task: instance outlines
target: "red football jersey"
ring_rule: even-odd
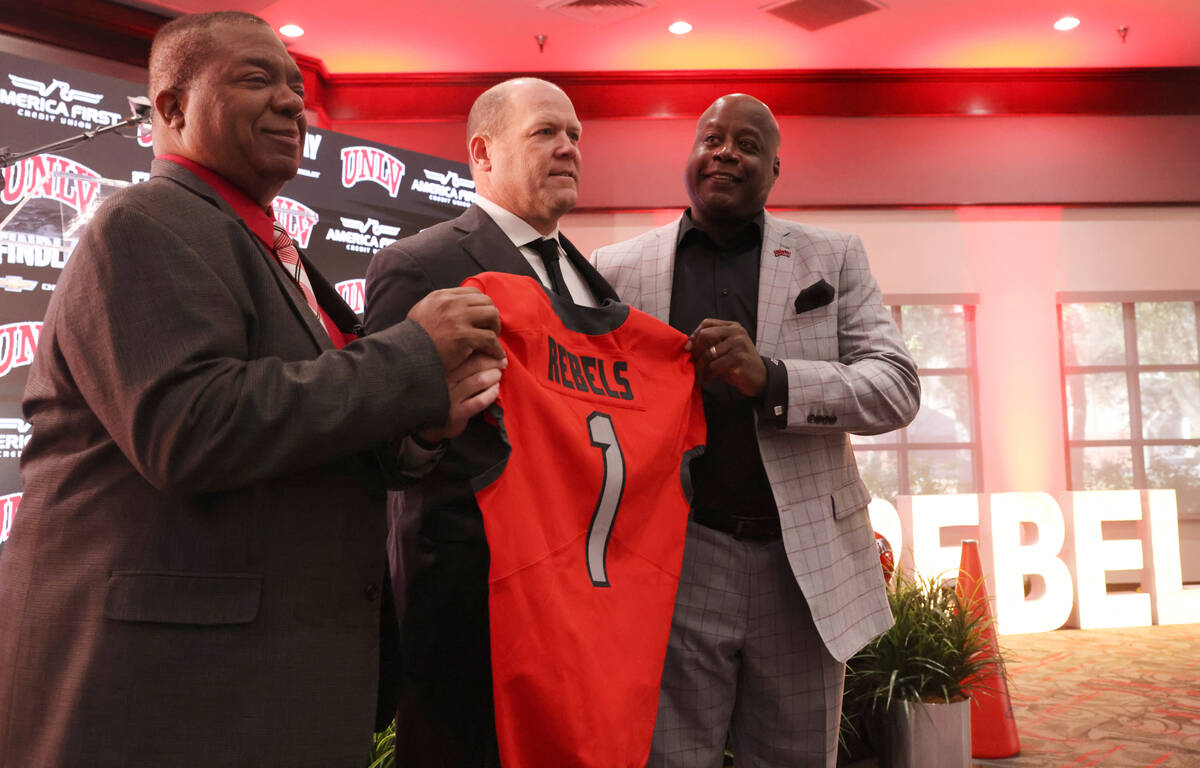
[[[463,282],[488,294],[499,308],[508,363],[492,413],[509,449],[507,457],[475,483],[490,550],[489,601],[496,723],[502,764],[507,768],[643,768],[648,757],[683,550],[690,495],[688,464],[706,441],[703,409],[684,335],[639,310],[612,303],[596,310],[551,298],[532,278],[487,272]]]

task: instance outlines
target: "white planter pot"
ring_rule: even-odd
[[[881,768],[971,768],[970,701],[951,703],[898,702],[887,718],[887,751],[881,757]]]

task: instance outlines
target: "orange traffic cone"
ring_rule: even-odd
[[[1021,751],[1002,661],[998,661],[991,671],[984,674],[979,682],[979,689],[971,701],[972,756],[979,758],[1004,758],[1016,755]],[[983,620],[985,624],[984,634],[992,652],[998,656],[998,644],[989,606],[987,588],[983,576],[978,541],[968,539],[963,541],[957,590],[959,599],[965,603],[974,616]]]

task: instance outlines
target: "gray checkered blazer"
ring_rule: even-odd
[[[781,360],[788,371],[789,391],[786,429],[762,427],[757,439],[781,518],[783,539],[794,575],[809,605],[823,641],[833,657],[842,662],[891,624],[879,561],[866,510],[870,495],[860,478],[847,433],[877,434],[900,428],[915,418],[919,405],[919,384],[915,365],[886,309],[858,236],[784,221],[766,214],[760,267],[756,340],[761,355]],[[625,242],[596,250],[591,260],[624,301],[666,322],[669,316],[675,250],[679,220]],[[798,312],[795,303],[800,292],[823,279],[836,289],[830,303]]]

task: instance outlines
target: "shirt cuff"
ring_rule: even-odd
[[[418,479],[428,474],[439,462],[446,450],[446,441],[431,445],[420,440],[414,435],[410,434],[403,438],[396,446],[397,463],[402,474],[408,479]]]
[[[767,371],[767,378],[759,411],[759,423],[780,428],[786,427],[787,421],[788,385],[786,368],[782,361],[763,357],[762,359]]]

